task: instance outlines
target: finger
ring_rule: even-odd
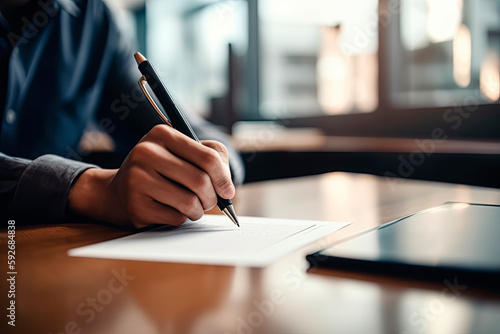
[[[216,193],[211,181],[210,177],[206,172],[187,162],[167,151],[162,147],[154,143],[149,143],[148,151],[148,160],[151,161],[156,172],[165,178],[173,181],[185,187],[195,194],[199,198],[204,211],[209,210],[216,206],[217,200]],[[141,144],[145,145],[146,143]]]
[[[149,197],[144,196],[142,200],[135,211],[130,212],[131,221],[136,228],[139,228],[153,224],[159,224],[177,226],[181,225],[186,221],[187,217],[173,208],[157,202]]]
[[[197,195],[189,190],[158,175],[156,175],[154,184],[149,189],[148,194],[150,197],[158,202],[171,207],[175,209],[192,220],[194,221],[199,219],[204,215],[204,210],[200,200]]]
[[[207,140],[203,140],[205,141],[201,141],[202,144],[218,152],[224,162],[228,165],[229,165],[229,160],[227,148],[221,143],[217,141]]]
[[[204,145],[201,145],[195,141],[177,131],[166,126],[155,126],[150,132],[150,138],[157,140],[164,145],[165,148],[177,156],[193,164],[209,174],[213,185],[217,193],[224,198],[232,198],[235,193],[235,189],[231,179],[229,167],[223,160],[217,151]]]

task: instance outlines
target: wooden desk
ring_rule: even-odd
[[[500,295],[462,287],[451,289],[445,284],[419,282],[333,271],[307,272],[306,254],[342,239],[409,213],[450,201],[463,201],[500,204],[500,191],[485,188],[417,181],[400,181],[393,190],[383,178],[361,174],[331,173],[325,175],[251,184],[239,189],[235,205],[239,215],[344,221],[352,221],[350,226],[263,269],[77,258],[69,258],[65,252],[71,248],[128,234],[108,226],[84,224],[49,226],[17,227],[16,328],[2,333],[91,333],[121,334],[134,333],[309,333],[313,334],[332,333],[491,333],[500,329]],[[6,233],[4,229],[1,240],[1,262],[6,269]],[[1,285],[4,311],[8,287],[4,278]],[[130,277],[121,282],[115,278],[122,271]],[[3,315],[1,328],[6,328],[6,319]]]

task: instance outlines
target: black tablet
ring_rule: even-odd
[[[456,280],[461,284],[500,289],[500,206],[464,203],[445,203],[443,205],[416,213],[386,224],[319,252],[306,256],[312,267],[325,267],[337,269],[358,271],[417,279],[442,281],[447,280]]]

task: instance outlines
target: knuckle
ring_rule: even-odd
[[[220,157],[218,158],[224,160],[228,158],[228,151],[226,146],[220,142],[216,141],[208,141],[206,142],[205,143],[205,147],[206,146],[217,152],[217,155]]]
[[[199,188],[200,189],[204,189],[210,186],[211,184],[211,180],[210,176],[206,173],[205,172],[201,172],[196,176],[195,183],[195,187]]]
[[[172,129],[168,126],[164,124],[158,124],[151,129],[146,137],[148,138],[146,139],[152,140],[158,142],[164,142],[170,140],[175,133],[175,131],[171,131]],[[146,142],[149,140],[143,140]]]
[[[203,209],[199,210],[196,210],[192,215],[190,218],[191,220],[196,221],[202,218],[204,213]]]
[[[209,197],[208,202],[206,210],[210,210],[214,208],[215,207],[217,203],[217,199],[214,193],[212,197],[211,195],[210,198]]]
[[[192,194],[186,196],[183,204],[186,209],[189,210],[195,206],[197,205],[198,200],[196,196]]]
[[[156,125],[151,129],[149,133],[154,136],[161,136],[168,132],[168,127],[164,124],[159,124],[157,125]]]
[[[176,136],[179,132],[168,126],[164,124],[162,124],[161,127],[161,132],[160,134],[162,139],[170,140]]]
[[[193,194],[187,194],[183,199],[181,205],[180,211],[192,219],[197,220],[196,217],[200,216],[200,211],[202,215],[204,210],[200,210],[200,204],[197,196]]]
[[[136,165],[143,160],[141,156],[142,154],[140,146],[139,145],[141,144],[138,144],[129,154],[127,158],[128,162],[133,165]]]
[[[173,211],[172,215],[169,220],[169,225],[175,226],[179,226],[183,224],[186,220],[187,218],[188,217],[177,211]]]
[[[214,166],[220,162],[220,157],[216,150],[207,150],[204,155],[203,157],[203,161],[205,165],[205,168],[208,169],[214,168]]]
[[[223,154],[227,156],[228,155],[228,151],[225,145],[219,142],[215,142],[217,143],[216,145],[216,149],[218,152]]]
[[[145,142],[141,142],[135,146],[133,150],[130,152],[129,159],[133,164],[139,164],[145,162],[151,155],[154,151],[154,144],[150,142],[144,141]]]
[[[225,148],[224,144],[219,141],[213,140],[205,140],[201,142],[206,146],[218,151],[221,151],[225,149]]]

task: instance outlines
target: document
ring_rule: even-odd
[[[117,239],[72,249],[68,252],[70,256],[100,258],[203,264],[257,267],[264,267],[295,250],[330,234],[348,225],[348,223],[248,217],[239,217],[241,227],[234,226],[224,215],[206,215],[198,221],[187,220],[184,224],[178,227],[164,226]]]

